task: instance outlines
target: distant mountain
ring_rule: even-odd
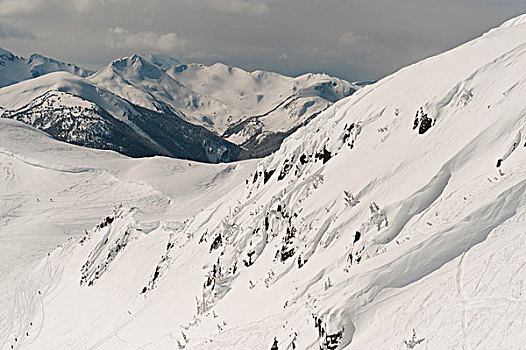
[[[21,81],[37,77],[53,72],[62,71],[66,71],[81,77],[86,77],[94,73],[93,71],[87,70],[70,63],[63,62],[37,54],[33,54],[27,59],[16,56],[10,52],[0,47],[0,87],[6,86],[17,83]]]
[[[32,54],[27,61],[27,65],[30,67],[30,71],[33,77],[37,77],[49,73],[59,71],[65,71],[81,77],[86,77],[94,73],[93,71],[81,68],[73,64],[63,62],[37,54]]]
[[[161,68],[161,69],[166,70],[174,66],[181,64],[181,62],[175,58],[172,57],[167,55],[155,53],[146,53],[142,55],[145,59]]]
[[[352,83],[357,86],[362,87],[376,83],[379,80],[365,80],[361,81],[356,81]]]
[[[86,80],[66,72],[55,72],[33,79],[28,80],[0,89],[0,116],[25,122],[48,133],[58,140],[93,148],[114,150],[133,157],[161,155],[212,163],[233,161],[240,157],[241,148],[225,140],[204,128],[187,122],[174,113],[149,110],[133,104],[126,100],[90,83]]]
[[[359,87],[346,81],[323,74],[308,74],[295,78],[262,71],[249,72],[219,63],[209,66],[198,64],[183,64],[171,57],[157,54],[134,55],[116,60],[95,73],[73,65],[35,54],[26,60],[2,49],[0,53],[0,91],[0,110],[3,116],[24,121],[51,134],[61,140],[96,148],[113,149],[128,155],[139,156],[158,154],[210,162],[228,161],[265,156],[277,150],[286,137],[337,101],[354,93]],[[123,144],[116,138],[118,125],[122,122],[139,136],[148,140],[150,144],[147,148],[143,140],[138,143],[143,151],[132,149],[130,144]],[[94,134],[82,136],[88,121],[95,126],[94,115],[113,132],[105,137],[99,135],[94,139]],[[75,99],[68,98],[69,105],[62,105],[63,97],[59,98],[56,91],[79,97],[78,101],[90,101],[93,105],[87,109],[80,108],[82,113],[71,113]],[[34,117],[40,112],[48,116],[44,119]],[[103,129],[91,130],[95,134]],[[130,130],[121,129],[129,135]]]
[[[170,110],[175,113],[180,113],[184,119],[193,124],[200,125],[236,144],[243,148],[245,157],[263,156],[271,153],[277,149],[285,137],[337,101],[354,93],[359,87],[346,81],[323,74],[308,74],[295,78],[288,77],[275,73],[261,71],[249,72],[219,63],[209,66],[198,64],[180,64],[177,60],[161,55],[134,55],[113,62],[92,76],[88,80],[136,104],[152,110],[163,111]]]

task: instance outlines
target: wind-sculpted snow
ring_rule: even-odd
[[[526,287],[524,223],[526,219],[526,107],[522,99],[526,91],[526,24],[516,20],[452,51],[410,66],[338,102],[289,137],[275,154],[261,160],[237,187],[195,215],[178,222],[140,217],[125,208],[86,236],[61,246],[61,262],[51,257],[52,266],[60,266],[61,278],[53,280],[54,290],[42,297],[42,309],[32,313],[32,320],[40,320],[37,337],[13,333],[23,341],[14,345],[29,349],[76,347],[110,349],[415,349],[494,348],[520,349],[525,340]]]
[[[158,220],[181,220],[198,212],[233,187],[252,170],[253,162],[214,166],[164,157],[137,159],[128,158],[114,152],[93,150],[56,141],[46,134],[19,122],[7,119],[0,119],[0,277],[0,311],[0,349],[9,349],[14,339],[12,334],[20,334],[19,342],[27,331],[32,336],[37,334],[34,327],[41,322],[32,318],[35,312],[42,307],[42,299],[46,291],[52,291],[56,285],[49,283],[58,281],[62,273],[62,262],[70,256],[72,247],[68,247],[54,255],[53,249],[69,237],[79,234],[77,242],[85,236],[85,231],[112,215],[112,208],[121,204],[139,207],[138,211],[133,212],[134,218],[146,216],[154,219],[150,222],[136,224],[137,228],[148,233]],[[37,275],[28,279],[30,272],[41,258],[47,257],[50,252],[50,258],[43,262],[45,268]],[[77,286],[81,278],[81,268],[91,251],[87,250],[76,272]],[[122,257],[124,250],[119,249],[118,253],[108,266],[110,270]],[[106,258],[113,247],[111,240],[101,257]],[[111,233],[124,236],[125,232],[115,228]],[[152,268],[148,264],[146,274]],[[140,287],[145,282],[141,278]],[[91,242],[98,241],[96,236]]]

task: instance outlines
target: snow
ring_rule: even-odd
[[[155,143],[146,133],[129,120],[128,116],[138,114],[130,103],[115,95],[110,92],[90,83],[89,81],[68,72],[61,71],[51,73],[32,79],[25,80],[12,85],[0,88],[0,117],[5,110],[18,110],[36,103],[35,100],[56,92],[62,92],[61,96],[67,98],[64,100],[55,100],[56,104],[55,107],[68,107],[73,106],[67,103],[73,98],[76,105],[90,106],[92,107],[97,106],[110,113],[113,117],[126,123],[137,133]]]
[[[83,69],[79,67],[72,64],[68,63],[61,62],[54,59],[43,56],[39,54],[32,54],[28,60],[27,59],[27,64],[30,68],[31,73],[33,77],[39,76],[50,73],[58,71],[66,71],[81,77],[86,77],[94,73],[89,70]]]
[[[51,235],[58,230],[45,227],[51,216],[66,223],[85,220],[80,227],[71,227],[71,239],[61,244],[27,277],[9,287],[13,292],[6,323],[0,327],[2,346],[26,349],[71,348],[102,349],[269,349],[276,341],[279,349],[498,349],[521,349],[525,341],[526,285],[525,255],[526,185],[526,110],[523,102],[526,91],[526,22],[517,18],[453,50],[408,67],[336,103],[284,141],[278,152],[257,162],[207,166],[167,159],[132,160],[109,152],[90,151],[56,142],[17,123],[0,121],[0,149],[9,169],[54,183],[54,197],[72,181],[79,185],[64,193],[69,200],[59,211],[42,210],[33,198],[45,187],[4,172],[8,190],[28,195],[27,204],[12,204],[5,235],[25,232],[36,226]],[[416,128],[423,122],[422,113],[432,120],[424,133]],[[179,173],[170,166],[185,169]]]
[[[12,53],[4,49],[0,48],[0,87],[12,84],[26,79],[30,76],[29,73],[28,68],[24,59],[13,55]]]
[[[146,108],[160,111],[168,107],[191,123],[203,126],[221,135],[231,127],[252,117],[264,117],[264,131],[269,132],[286,132],[303,123],[312,115],[325,109],[334,102],[353,93],[357,87],[345,81],[322,74],[311,74],[293,78],[274,73],[259,71],[250,73],[238,68],[219,63],[209,66],[198,64],[181,64],[176,60],[162,55],[148,54],[143,57],[136,55],[116,60],[89,78],[89,81],[115,94]],[[252,134],[232,136],[229,140],[240,144],[246,141]],[[324,85],[328,95],[324,97],[324,91],[317,91]],[[308,104],[309,113],[300,111]],[[284,104],[291,101],[295,104]]]
[[[0,175],[1,180],[0,239],[0,273],[2,277],[0,284],[0,306],[3,315],[8,316],[16,304],[12,304],[15,293],[21,293],[26,291],[17,289],[26,284],[24,277],[42,257],[62,243],[65,238],[82,233],[100,221],[102,213],[111,212],[113,207],[121,204],[140,207],[135,216],[158,220],[182,220],[195,214],[239,182],[253,166],[251,161],[234,165],[211,165],[160,157],[140,159],[131,159],[113,152],[91,150],[59,142],[21,123],[0,118]],[[19,325],[15,319],[2,317],[0,324],[0,348],[8,347],[6,328],[10,330]]]
[[[108,92],[95,86],[90,84],[84,79],[67,72],[54,72],[32,79],[26,80],[10,86],[0,88],[0,105],[5,109],[15,110],[25,106],[26,104],[50,91],[57,91],[66,93],[77,96],[83,99],[88,100],[100,106],[108,111],[116,118],[124,121],[128,120],[123,117],[123,110],[126,103]]]
[[[57,91],[78,97],[95,105],[90,110],[101,109],[128,125],[134,132],[147,139],[160,150],[164,148],[160,145],[169,141],[160,139],[163,135],[147,135],[145,126],[140,127],[131,120],[138,122],[143,119],[141,108],[159,112],[168,124],[180,119],[206,129],[200,130],[193,128],[195,132],[224,145],[231,150],[232,155],[216,155],[221,151],[211,150],[208,155],[210,161],[253,158],[264,156],[276,151],[284,138],[338,100],[353,93],[357,87],[345,81],[322,74],[309,74],[296,78],[287,77],[274,73],[259,71],[251,73],[219,63],[209,67],[195,64],[181,64],[175,59],[159,54],[134,55],[113,61],[108,66],[93,74],[76,66],[35,54],[26,60],[6,52],[2,57],[5,62],[4,67],[0,66],[0,114],[8,117],[27,107],[37,105],[43,97]],[[52,134],[69,134],[68,138],[59,138],[70,142],[84,139],[68,131]],[[52,109],[57,110],[68,107],[57,100]],[[180,154],[180,150],[164,149],[161,154]],[[104,148],[119,150],[123,146],[115,147],[105,144]],[[205,159],[201,156],[184,155],[193,159]],[[20,117],[24,121],[33,119]],[[56,129],[62,126],[49,126]],[[41,115],[47,112],[38,111]]]
[[[65,71],[82,77],[86,77],[92,74],[93,72],[79,67],[72,64],[63,62],[37,54],[32,54],[29,59],[27,59],[13,55],[12,53],[0,47],[0,87],[11,85],[22,81],[57,71]]]
[[[147,60],[161,68],[164,72],[173,66],[181,64],[182,63],[178,60],[174,58],[164,54],[156,53],[146,53],[142,56]]]
[[[221,63],[217,63],[210,66],[199,64],[188,64],[175,66],[167,71],[168,75],[179,81],[184,85],[203,95],[212,97],[225,105],[234,107],[233,112],[229,111],[231,115],[230,125],[243,121],[246,117],[263,115],[269,113],[263,120],[265,131],[285,132],[302,123],[311,113],[301,116],[299,111],[307,101],[311,102],[311,110],[316,111],[324,110],[333,100],[325,98],[313,88],[322,84],[329,84],[333,88],[338,99],[348,96],[357,89],[354,85],[339,79],[322,74],[308,74],[295,78],[283,76],[276,73],[261,71],[247,72],[239,68],[231,67]],[[283,101],[297,100],[301,101],[297,103],[298,107],[283,105]],[[220,131],[226,130],[226,126],[222,127],[213,119]],[[218,113],[215,118],[221,120],[226,118]]]

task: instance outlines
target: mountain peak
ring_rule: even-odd
[[[507,28],[521,25],[526,24],[526,14],[522,14],[503,23],[499,28]]]
[[[29,61],[37,59],[51,59],[47,57],[37,53],[32,53],[34,54],[31,54],[28,60]]]
[[[11,85],[25,80],[41,76],[52,72],[65,71],[80,77],[86,77],[94,73],[93,71],[81,68],[73,64],[59,61],[55,59],[43,56],[43,55],[34,53],[27,59],[15,55],[11,52],[0,47],[0,87]]]
[[[7,60],[11,61],[18,57],[13,54],[13,53],[0,47],[0,60]]]
[[[86,77],[92,74],[93,72],[89,70],[84,69],[73,64],[64,62],[48,57],[44,56],[40,54],[34,53],[29,58],[26,63],[30,67],[30,71],[33,77],[39,76],[53,72],[60,71],[66,71],[78,76]]]
[[[122,72],[126,74],[131,74],[138,77],[142,79],[146,78],[155,79],[159,79],[163,74],[158,66],[155,65],[148,60],[134,53],[132,56],[119,59],[113,61],[110,65],[111,69],[115,69]]]
[[[141,57],[136,54],[132,54],[134,55],[118,58],[113,61],[112,61],[110,65],[118,68],[122,68],[127,67],[132,65],[136,62],[141,61]]]
[[[42,54],[32,53],[27,62],[28,65],[33,66],[39,64],[51,63],[54,64],[61,64],[71,66],[71,64],[67,63],[63,63],[57,60],[41,55]]]
[[[147,53],[143,55],[143,58],[162,69],[164,71],[165,71],[174,66],[180,65],[181,63],[180,61],[175,58],[172,57],[167,55],[155,53]]]

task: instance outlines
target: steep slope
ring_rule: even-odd
[[[155,112],[135,105],[97,86],[82,78],[66,72],[55,72],[37,78],[24,81],[0,89],[0,117],[19,120],[45,131],[57,139],[75,144],[93,148],[114,150],[133,157],[140,157],[156,155],[166,155],[178,158],[196,160],[214,163],[238,159],[241,149],[200,126],[192,125],[176,115],[166,112]]]
[[[270,154],[278,148],[284,138],[338,100],[355,92],[357,87],[345,81],[322,74],[309,74],[296,78],[292,78],[273,73],[258,71],[251,73],[219,63],[209,66],[198,64],[179,64],[177,60],[162,56],[149,54],[144,57],[135,55],[115,61],[89,78],[90,81],[142,107],[160,112],[169,110],[180,115],[190,123],[203,126],[234,143],[243,146],[247,151],[246,157],[262,156]]]
[[[25,80],[41,76],[52,72],[65,71],[81,77],[86,77],[92,74],[92,71],[84,69],[72,64],[63,62],[37,54],[31,55],[29,59],[27,59],[13,55],[12,53],[4,49],[0,48],[0,87],[6,86]]]
[[[9,319],[22,321],[6,335],[14,348],[171,349],[442,349],[447,348],[520,349],[525,342],[524,325],[526,285],[525,254],[526,188],[526,103],[526,15],[510,21],[467,44],[404,69],[335,104],[287,139],[276,154],[260,161],[255,171],[239,186],[186,222],[153,225],[147,216],[137,216],[139,208],[122,207],[109,214],[93,229],[55,250],[35,271],[34,287],[17,290],[19,310]]]

